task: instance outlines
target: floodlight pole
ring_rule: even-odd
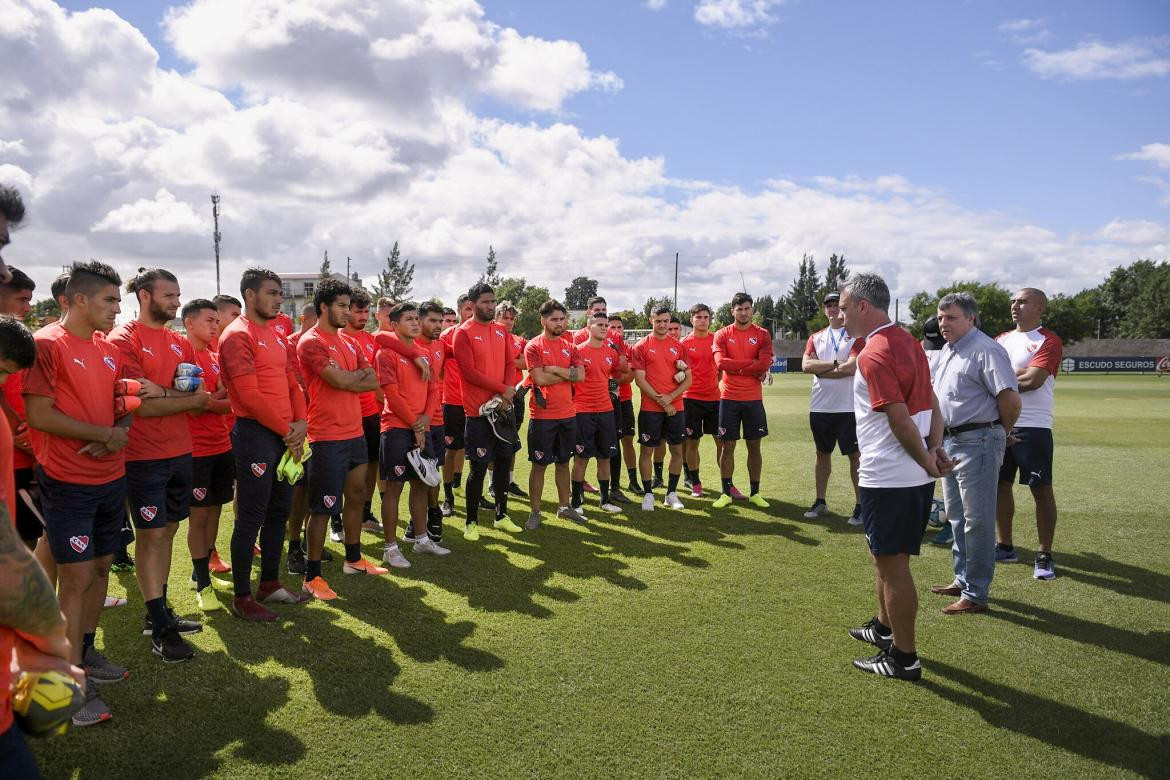
[[[211,194],[211,200],[213,207],[213,236],[215,257],[216,279],[216,291],[217,295],[221,293],[220,272],[220,251],[221,235],[218,224],[220,196],[217,194]]]
[[[674,280],[674,295],[672,303],[672,308],[677,312],[679,311],[677,294],[678,284],[679,252],[675,252]]]

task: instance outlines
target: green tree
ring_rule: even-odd
[[[1118,337],[1123,338],[1161,339],[1170,338],[1170,263],[1164,262],[1156,264],[1149,260],[1143,260],[1132,264],[1138,278],[1137,290],[1119,324]]]
[[[494,247],[489,244],[489,252],[486,261],[485,269],[479,280],[481,282],[485,282],[494,288],[502,281],[498,271],[498,263]]]
[[[598,281],[584,276],[577,276],[565,290],[565,297],[563,302],[568,310],[586,309],[588,299],[597,295],[598,287]]]
[[[321,279],[328,279],[332,274],[332,270],[327,249],[324,253],[323,261],[320,267],[319,275]]]
[[[733,323],[732,308],[729,301],[719,306],[713,318],[712,330],[717,330]]]
[[[937,303],[946,294],[954,292],[969,292],[976,300],[981,330],[993,337],[1015,328],[1010,315],[1010,292],[998,283],[956,282],[938,289],[933,296],[924,291],[913,295],[909,305],[912,317],[911,332],[920,339],[925,320],[937,312]]]
[[[671,307],[673,312],[672,299],[670,296],[664,296],[660,298],[650,297],[645,301],[642,308],[642,312],[647,322],[652,318],[654,309],[662,306]],[[645,327],[649,327],[648,323]]]
[[[770,333],[774,336],[777,322],[776,304],[771,294],[767,294],[754,301],[753,311],[759,318],[758,324],[768,329]]]
[[[809,321],[813,319],[819,311],[821,286],[813,257],[805,253],[802,258],[798,273],[782,302],[782,323],[796,337],[801,340],[806,339],[809,333]]]
[[[615,314],[621,318],[624,328],[628,330],[630,329],[647,327],[642,321],[640,315],[632,310],[628,309],[615,312],[611,312],[611,315]]]
[[[34,330],[39,326],[40,318],[48,316],[54,316],[59,317],[61,313],[60,307],[56,300],[51,298],[47,298],[34,302],[32,305],[29,317],[26,320],[26,324]]]
[[[514,332],[530,339],[542,332],[539,312],[540,308],[550,297],[549,290],[545,287],[525,287],[519,300],[512,300],[519,310],[514,327]]]
[[[520,301],[524,299],[528,287],[525,279],[521,278],[508,277],[508,278],[499,279],[497,283],[492,285],[498,302],[509,301],[518,307]]]
[[[413,289],[414,264],[401,258],[399,245],[396,240],[386,261],[386,268],[379,273],[373,287],[374,298],[385,297],[395,301],[402,301],[408,299]]]
[[[1043,325],[1057,334],[1065,344],[1069,344],[1095,337],[1100,305],[1098,288],[1084,290],[1073,296],[1059,294],[1049,298],[1047,309],[1042,318]]]

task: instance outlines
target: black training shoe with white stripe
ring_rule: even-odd
[[[869,643],[883,650],[888,649],[892,643],[892,634],[888,635],[884,635],[879,632],[877,628],[878,622],[876,615],[860,627],[848,629],[850,636],[857,640]]]
[[[876,656],[854,660],[853,665],[860,670],[881,676],[913,681],[921,679],[921,662],[916,658],[912,665],[904,666],[893,657],[892,649],[883,649]]]

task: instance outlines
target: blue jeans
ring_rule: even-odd
[[[945,508],[953,531],[953,562],[956,585],[961,588],[963,598],[978,604],[987,604],[995,565],[995,522],[998,476],[1006,447],[1006,433],[1001,426],[997,426],[962,433],[944,440],[944,447],[948,457],[959,460],[958,467],[943,480]]]

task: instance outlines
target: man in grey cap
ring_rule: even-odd
[[[976,327],[977,303],[968,292],[950,293],[939,300],[937,316],[940,330],[946,344],[941,348],[933,383],[944,425],[943,447],[947,456],[958,464],[944,479],[944,500],[953,535],[954,581],[949,585],[931,587],[932,592],[960,598],[942,610],[946,615],[985,613],[995,564],[995,518],[997,482],[1008,436],[1021,410],[1017,379],[1006,350]]]

